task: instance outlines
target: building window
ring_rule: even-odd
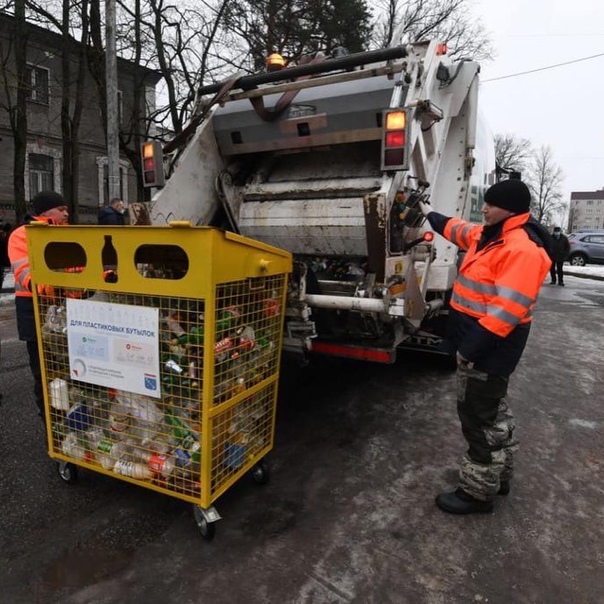
[[[103,179],[104,195],[103,199],[107,205],[110,201],[109,196],[109,188],[108,171],[108,167],[106,164],[103,169]],[[126,182],[126,171],[124,167],[120,166],[119,171],[120,171],[119,180],[120,188],[119,197],[124,201],[125,194],[124,190]]]
[[[26,69],[26,78],[29,83],[28,99],[43,104],[48,105],[49,101],[49,69],[28,65]]]
[[[28,158],[29,162],[29,193],[31,198],[41,191],[45,191],[54,190],[54,158],[50,156],[38,154],[30,153]]]
[[[121,90],[118,90],[117,95],[118,103],[117,101],[118,119],[118,125],[121,126],[123,121],[123,94]]]
[[[109,203],[108,162],[106,155],[105,157],[97,157],[96,161],[98,169],[98,186],[99,206],[101,207]],[[129,161],[120,159],[119,173],[120,183],[120,191],[119,195],[124,202],[128,204]]]

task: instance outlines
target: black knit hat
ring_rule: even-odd
[[[509,179],[497,183],[490,187],[486,192],[484,196],[485,203],[508,210],[516,214],[520,214],[528,212],[530,208],[531,195],[527,186],[521,181],[517,179]]]
[[[67,205],[62,195],[53,191],[42,191],[37,193],[32,200],[32,204],[35,215],[39,215],[54,208]]]

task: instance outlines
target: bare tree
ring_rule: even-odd
[[[495,137],[495,152],[496,168],[499,174],[503,173],[506,174],[513,171],[522,173],[526,168],[528,163],[532,156],[533,151],[531,143],[528,139],[520,138],[510,134],[497,134]]]
[[[527,182],[533,197],[531,207],[536,219],[547,225],[564,213],[566,204],[562,199],[561,187],[564,180],[563,170],[554,162],[552,151],[549,146],[544,145],[535,154],[529,166]]]
[[[35,23],[47,29],[54,30],[62,36],[61,74],[56,83],[61,89],[61,110],[60,115],[61,123],[62,169],[61,173],[62,191],[68,205],[73,220],[77,222],[78,212],[78,185],[79,181],[80,131],[82,113],[85,101],[87,62],[86,48],[88,39],[88,0],[53,0],[42,2],[26,0],[28,22]]]
[[[147,115],[146,131],[151,121],[165,125],[167,119],[173,132],[179,133],[190,116],[196,97],[196,91],[203,80],[212,79],[212,74],[228,63],[228,56],[219,51],[228,47],[224,30],[221,26],[226,8],[231,0],[221,0],[194,2],[184,0],[178,4],[161,0],[149,0],[145,3],[138,0],[122,0],[118,3],[121,10],[121,18],[118,26],[119,56],[156,70],[162,75],[164,104],[158,107],[153,115]],[[141,101],[144,90],[140,87]]]
[[[239,0],[229,3],[225,16],[225,27],[248,48],[250,59],[248,67],[251,71],[258,71],[264,68],[266,57],[275,51],[281,54],[289,61],[297,61],[304,55],[310,55],[319,52],[330,54],[337,48],[341,47],[350,52],[358,52],[367,49],[370,37],[370,13],[365,0]]]
[[[373,45],[377,47],[386,47],[403,42],[412,42],[430,39],[440,39],[449,46],[449,54],[454,57],[481,60],[491,58],[493,49],[482,23],[471,14],[472,4],[470,0],[377,0],[375,13],[376,17]]]
[[[27,149],[27,98],[30,85],[27,79],[27,47],[28,41],[27,26],[25,18],[26,12],[26,5],[25,0],[15,0],[14,4],[9,2],[4,8],[13,10],[15,19],[15,28],[11,35],[5,40],[0,40],[0,76],[2,80],[4,91],[0,98],[0,106],[7,111],[11,131],[13,138],[13,182],[15,211],[17,223],[22,221],[26,213],[25,186],[25,165]]]

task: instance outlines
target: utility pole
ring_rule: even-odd
[[[106,22],[106,63],[107,143],[108,171],[108,189],[109,197],[107,202],[114,198],[121,197],[120,186],[119,145],[119,123],[118,100],[117,67],[116,38],[116,0],[105,0]]]

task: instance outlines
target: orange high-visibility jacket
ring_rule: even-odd
[[[477,247],[484,227],[455,218],[448,219],[442,234],[461,249],[467,251],[453,287],[451,307],[478,320],[480,326],[501,337],[506,337],[517,325],[531,323],[533,311],[541,285],[551,266],[551,261],[546,251],[531,240],[523,227],[529,220],[530,212],[509,217],[503,224],[501,234],[477,252]]]
[[[18,297],[32,297],[31,284],[30,263],[29,263],[25,225],[21,225],[11,233],[8,244],[8,253],[14,278],[15,294]],[[52,220],[44,217],[33,217],[32,220],[49,223],[52,224]]]
[[[14,278],[15,293],[16,297],[29,298],[33,297],[31,285],[30,263],[28,255],[25,224],[16,229],[10,236],[8,246],[8,253]],[[54,287],[46,285],[38,285],[37,290],[38,294],[48,297],[53,297],[56,293]],[[78,298],[82,296],[82,292],[77,290],[69,290],[64,292],[67,297]],[[49,224],[55,224],[51,219],[44,217],[33,217],[31,221],[45,222]],[[63,270],[67,272],[77,273],[82,271],[84,267],[70,267]]]

